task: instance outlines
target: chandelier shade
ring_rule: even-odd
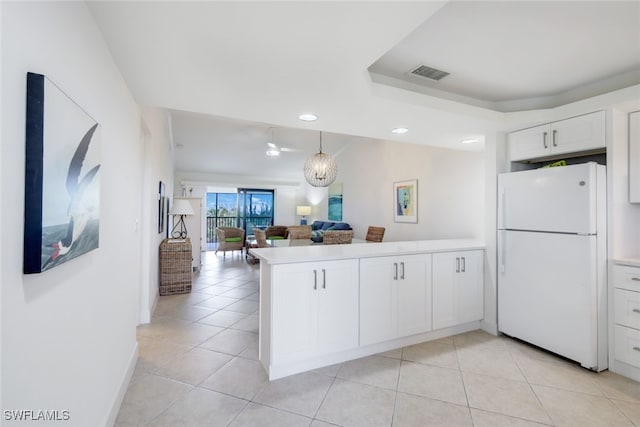
[[[337,162],[329,155],[322,152],[322,132],[320,132],[320,147],[319,152],[308,158],[304,166],[304,174],[305,178],[309,184],[315,187],[326,187],[333,183],[337,176]]]

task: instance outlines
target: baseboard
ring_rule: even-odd
[[[480,329],[481,329],[486,332],[495,336],[499,335],[498,334],[497,322],[483,320],[480,323]]]
[[[128,366],[121,383],[118,392],[115,397],[105,424],[105,426],[112,426],[114,425],[122,404],[124,398],[128,388],[136,366],[138,358],[138,343],[136,342]]]

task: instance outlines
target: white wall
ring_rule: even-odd
[[[176,197],[180,197],[182,193],[183,184],[188,188],[194,188],[194,195],[197,189],[199,197],[201,189],[206,193],[207,188],[221,192],[225,191],[234,192],[239,188],[251,188],[270,189],[275,190],[276,199],[275,204],[275,213],[274,224],[283,225],[287,225],[296,224],[300,220],[295,215],[295,205],[301,204],[304,194],[304,186],[298,182],[282,182],[265,177],[264,179],[258,179],[236,175],[225,175],[183,171],[176,171],[174,181],[174,193]]]
[[[343,221],[350,223],[354,230],[355,237],[364,238],[369,225],[386,227],[384,241],[460,238],[467,237],[483,238],[485,231],[485,206],[484,199],[485,189],[484,154],[384,141],[353,142],[338,158],[339,173],[336,182],[343,182]],[[417,178],[419,199],[417,224],[394,223],[393,182]],[[321,203],[326,206],[326,197]]]
[[[2,409],[69,410],[71,419],[63,425],[87,426],[112,424],[137,354],[135,327],[137,323],[140,270],[140,237],[136,227],[141,218],[140,202],[142,183],[139,110],[124,82],[84,2],[2,3],[2,126],[0,211],[3,227],[0,241],[2,313]],[[45,74],[99,122],[101,127],[101,191],[100,248],[43,273],[26,276],[22,274],[22,256],[25,154],[25,84],[27,71]],[[19,425],[46,425],[41,422],[20,422]]]
[[[482,329],[493,334],[497,334],[497,173],[508,172],[508,165],[505,160],[506,154],[506,134],[501,133],[494,135],[486,135],[485,141],[485,239],[484,290],[484,318],[481,324]]]
[[[607,153],[608,223],[608,257],[613,258],[640,258],[640,204],[629,204],[629,184],[628,125],[628,111],[613,109],[608,116],[607,128],[610,135]]]
[[[158,233],[158,201],[159,181],[163,182],[165,186],[165,195],[171,198],[173,185],[173,162],[169,121],[169,116],[166,111],[147,107],[142,110],[142,114],[144,133],[143,137],[144,151],[144,181],[142,186],[143,208],[141,227],[142,233],[142,243],[139,318],[139,323],[149,323],[154,308],[157,302],[159,286],[159,260],[158,253],[160,244],[166,236],[165,231]]]

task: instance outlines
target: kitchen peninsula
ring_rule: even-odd
[[[259,358],[271,380],[333,364],[414,344],[477,329],[483,316],[483,302],[484,242],[473,239],[452,239],[315,246],[283,247],[251,249],[250,253],[260,259],[260,301]]]

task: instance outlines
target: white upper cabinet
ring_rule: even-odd
[[[630,203],[640,203],[640,111],[629,114],[629,199]]]
[[[530,160],[565,154],[575,153],[601,149],[606,147],[605,130],[605,111],[600,111],[588,114],[510,133],[508,136],[509,154],[510,161]]]

